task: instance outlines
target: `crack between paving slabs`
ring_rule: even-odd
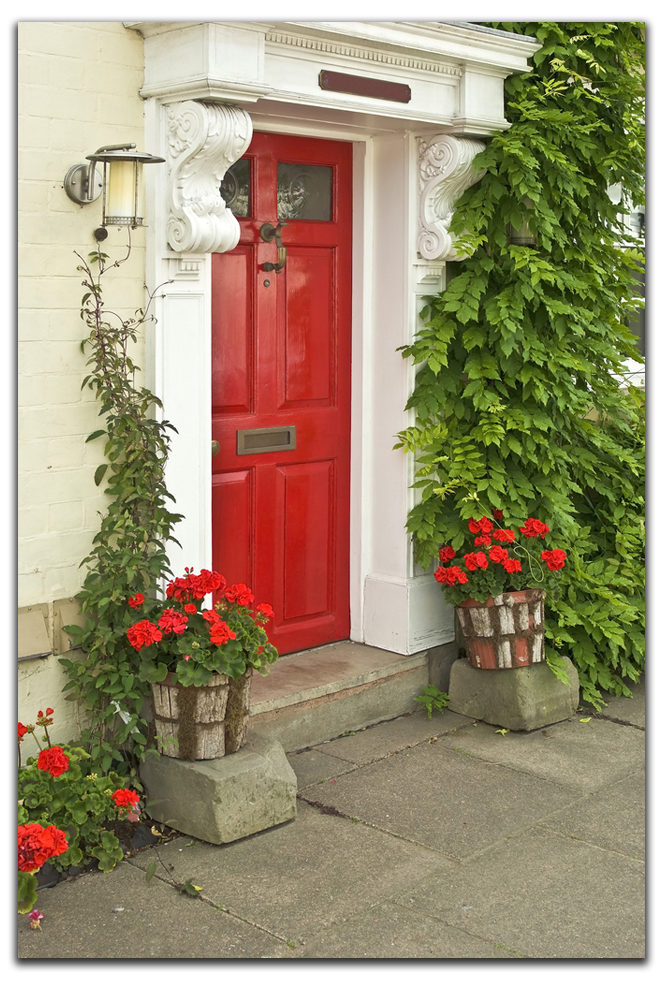
[[[294,941],[283,937],[241,915],[224,905],[218,904],[212,900],[203,893],[198,893],[197,898],[191,900],[201,901],[206,903],[216,910],[225,913],[244,924],[260,931],[266,935],[288,946],[289,941]],[[160,876],[156,871],[154,878],[174,888],[175,886],[173,881],[167,879],[166,875]],[[127,863],[146,875],[146,871],[139,864],[135,864],[129,860],[121,861]]]
[[[427,917],[441,925],[445,925],[456,930],[473,939],[488,943],[498,948],[510,953],[515,957],[520,958],[529,958],[528,956],[501,943],[495,942],[491,937],[483,936],[449,920],[448,918],[441,917],[422,910],[421,913],[423,917]],[[416,912],[417,909],[398,899],[387,899],[387,903],[396,905],[404,910]]]
[[[325,748],[331,741],[323,742],[323,744],[306,747],[288,755],[289,759],[294,755],[298,755],[310,751],[318,751],[338,760],[350,762],[356,769],[385,760],[404,751],[417,747],[422,744],[428,744],[433,743],[439,738],[456,733],[468,725],[472,718],[468,718],[467,722],[458,727],[449,728],[429,738],[422,738],[413,743],[409,743],[369,761],[362,763],[354,761]],[[371,728],[364,728],[360,731],[354,732],[353,736]],[[318,781],[304,787],[310,787],[319,783]],[[383,721],[379,723],[385,723],[393,721]],[[339,737],[332,740],[340,740]]]

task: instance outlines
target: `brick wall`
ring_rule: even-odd
[[[100,427],[97,404],[89,390],[80,391],[86,362],[78,347],[86,331],[78,311],[83,291],[75,250],[85,256],[94,249],[93,231],[101,222],[101,199],[85,207],[71,202],[62,188],[66,171],[103,145],[130,142],[145,150],[143,102],[137,93],[143,82],[143,42],[139,35],[117,23],[24,23],[18,25],[18,539],[19,673],[19,719],[28,724],[47,704],[56,710],[55,740],[76,737],[75,708],[60,696],[64,679],[56,658],[69,644],[59,625],[74,620],[67,600],[79,590],[85,572],[78,566],[90,550],[107,498],[92,480],[96,466],[102,462],[102,440],[85,444],[86,435]],[[125,316],[144,303],[144,230],[133,231],[131,259],[106,277],[106,304]],[[115,260],[126,251],[128,231],[111,229],[104,249]],[[47,648],[55,655],[33,659],[29,652]],[[143,364],[141,345],[134,358]]]
[[[85,331],[77,306],[83,293],[75,250],[85,255],[94,248],[93,231],[101,222],[101,200],[82,207],[68,200],[62,188],[66,170],[102,145],[133,141],[144,150],[143,103],[138,94],[143,78],[143,43],[138,34],[117,23],[69,23],[20,23],[18,33],[19,111],[18,133],[19,221],[18,295],[19,571],[18,603],[20,607],[71,596],[81,585],[79,563],[88,552],[99,523],[97,512],[105,507],[105,497],[92,481],[95,468],[102,460],[102,441],[85,444],[86,435],[100,426],[92,393],[80,390],[86,362],[78,347]],[[107,276],[106,300],[118,311],[128,314],[143,303],[144,257],[144,230],[133,231],[133,251],[127,264]],[[128,232],[112,228],[104,249],[115,259],[123,254]]]

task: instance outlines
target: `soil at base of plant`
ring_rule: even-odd
[[[125,858],[133,856],[142,850],[159,842],[164,843],[180,835],[179,831],[147,818],[138,822],[130,822],[126,820],[107,821],[103,827],[116,835]],[[85,873],[98,871],[98,862],[95,858],[85,866],[67,868],[60,872],[47,862],[36,875],[38,883],[37,890],[54,886],[60,882]],[[151,831],[156,830],[159,835]]]

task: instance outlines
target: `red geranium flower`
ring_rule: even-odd
[[[489,546],[491,543],[491,536],[488,534],[484,534],[477,536],[474,540],[474,544],[477,545]]]
[[[167,608],[162,614],[158,621],[158,625],[166,635],[172,633],[179,635],[184,633],[188,621],[188,617],[179,613],[172,608]]]
[[[532,518],[528,518],[523,526],[520,527],[520,532],[527,538],[531,538],[540,537],[544,539],[546,534],[550,531],[548,526],[539,520]]]
[[[488,559],[495,563],[501,563],[509,557],[508,551],[500,546],[496,545],[489,550]]]
[[[38,756],[37,766],[40,770],[47,771],[53,777],[57,777],[69,769],[69,756],[65,754],[60,746],[52,746],[41,751]]]
[[[139,592],[134,595],[128,599],[128,603],[131,607],[136,608],[141,607],[145,600],[145,596]]]
[[[49,860],[65,852],[68,848],[66,834],[53,825],[44,827],[36,823],[30,823],[18,827],[18,870],[27,873],[33,873],[38,870]]]
[[[196,613],[197,609],[196,605],[192,603],[187,603],[189,604],[185,604],[184,609],[185,613],[190,614]]]
[[[503,561],[503,566],[507,573],[511,574],[518,573],[522,572],[522,567],[521,562],[517,559],[508,559]]]
[[[129,789],[117,789],[112,795],[112,799],[118,808],[131,808],[139,803],[139,796],[137,792]]]
[[[446,586],[453,586],[457,583],[464,584],[468,582],[467,575],[459,566],[455,565],[448,568],[438,567],[434,575],[435,579],[440,583],[448,584]]]
[[[208,609],[201,612],[203,619],[212,625],[222,620],[220,615],[214,610],[210,610]]]
[[[232,585],[232,586],[224,590],[224,597],[231,603],[237,603],[241,605],[250,605],[254,600],[254,596],[249,588],[244,583]]]
[[[154,642],[162,641],[163,635],[156,625],[147,620],[142,620],[129,628],[127,632],[128,639],[133,648],[138,651],[143,647],[147,647]]]
[[[236,633],[230,629],[226,622],[220,619],[218,623],[212,624],[210,631],[210,640],[213,644],[218,646],[236,638]]]
[[[20,743],[25,735],[28,731],[28,728],[20,722],[18,722],[18,742]]]
[[[513,530],[507,529],[496,529],[493,533],[493,538],[499,542],[513,542],[515,539],[515,534]]]
[[[503,517],[503,513],[502,510],[498,509],[493,509],[493,515],[495,520],[498,521],[502,521]]]
[[[562,549],[555,549],[553,550],[545,550],[541,555],[541,559],[546,562],[548,569],[555,571],[562,569],[565,566],[566,554]]]
[[[469,570],[474,571],[479,568],[486,569],[488,568],[488,560],[483,552],[478,552],[474,553],[469,553],[464,555],[464,561],[466,566]]]
[[[479,520],[470,519],[468,522],[468,528],[473,534],[480,533],[488,534],[492,531],[493,527],[491,520],[486,517],[483,517]]]
[[[260,603],[257,608],[257,612],[267,618],[274,618],[274,613],[273,609],[270,604],[265,603]]]
[[[441,562],[447,561],[454,558],[456,554],[452,546],[447,545],[440,548],[438,552],[438,556]]]

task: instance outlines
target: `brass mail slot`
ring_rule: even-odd
[[[262,428],[237,431],[237,455],[255,454],[296,449],[296,428],[294,424],[287,427]]]

